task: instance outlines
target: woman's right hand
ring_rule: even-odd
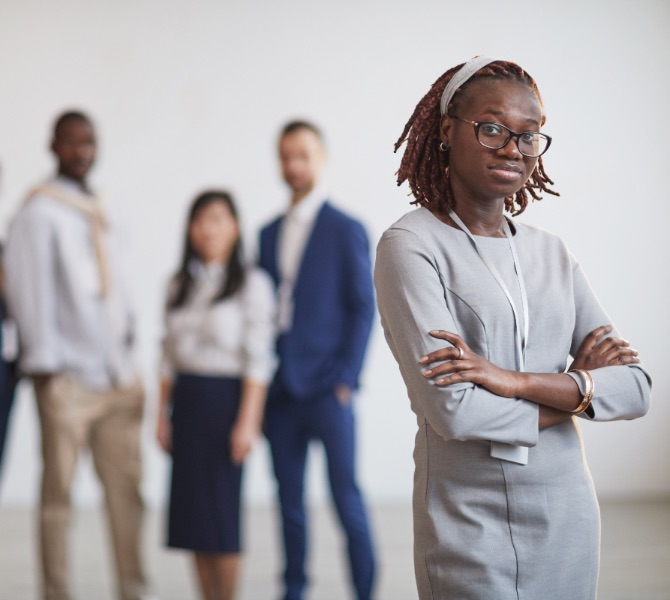
[[[578,351],[570,368],[587,370],[618,365],[636,364],[640,362],[637,351],[629,347],[630,343],[622,338],[609,337],[603,340],[603,337],[612,331],[612,325],[604,325],[595,329],[588,334],[580,346]]]
[[[156,435],[157,440],[161,448],[167,453],[171,453],[172,439],[172,427],[168,415],[162,411],[158,419]]]

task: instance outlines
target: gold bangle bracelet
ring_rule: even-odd
[[[571,412],[576,415],[580,414],[587,410],[591,403],[594,393],[594,383],[591,373],[586,370],[577,369],[569,371],[570,372],[577,373],[584,384],[585,388],[585,392],[582,400],[578,407]]]

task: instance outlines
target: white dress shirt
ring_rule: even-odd
[[[318,214],[327,197],[322,189],[316,188],[295,205],[290,207],[282,222],[278,244],[278,269],[280,276],[278,318],[278,324],[280,332],[285,332],[291,329],[294,307],[293,294],[304,252]]]
[[[24,204],[10,226],[5,253],[8,309],[17,324],[21,346],[20,367],[24,373],[43,373],[70,372],[94,390],[131,386],[137,376],[132,352],[133,321],[126,278],[130,268],[125,261],[126,241],[123,237],[117,220],[110,214],[104,236],[110,279],[109,293],[103,297],[100,292],[101,282],[89,217],[72,206],[43,194],[38,194]],[[57,176],[49,184],[62,188],[65,193],[81,190],[74,181]]]
[[[276,306],[272,282],[264,271],[254,268],[248,269],[241,289],[233,295],[215,303],[211,302],[219,294],[226,272],[222,264],[205,264],[194,260],[190,267],[194,280],[189,296],[184,304],[178,308],[166,310],[161,377],[171,380],[177,372],[205,375],[246,378],[262,383],[269,383],[276,367],[276,359],[274,351]],[[174,294],[175,286],[172,282],[168,295]]]

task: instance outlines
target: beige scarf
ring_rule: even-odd
[[[104,239],[104,232],[108,224],[101,201],[96,195],[89,195],[73,190],[67,190],[55,184],[47,182],[35,188],[28,194],[27,201],[39,195],[43,195],[61,202],[84,213],[90,219],[92,236],[101,285],[100,293],[103,298],[108,295],[110,282],[109,268]]]

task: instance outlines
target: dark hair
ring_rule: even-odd
[[[221,190],[209,190],[200,194],[193,202],[189,212],[185,237],[184,250],[180,267],[173,279],[176,287],[175,291],[169,299],[167,306],[169,310],[179,308],[186,302],[195,281],[189,268],[192,261],[200,257],[191,242],[189,230],[191,225],[204,208],[216,202],[220,202],[227,206],[236,222],[239,222],[238,215],[232,196],[228,192]],[[245,281],[245,272],[242,251],[241,234],[234,245],[227,266],[227,274],[221,285],[220,291],[211,302],[216,303],[223,300],[239,291]]]
[[[59,115],[54,122],[53,133],[54,138],[57,138],[62,128],[67,124],[75,121],[87,123],[92,127],[93,125],[92,120],[83,112],[75,110],[70,110]]]
[[[324,144],[324,138],[322,132],[317,126],[310,122],[305,120],[294,120],[287,123],[282,127],[279,138],[280,140],[286,136],[301,130],[308,130],[315,134],[321,143]]]
[[[444,151],[440,150],[440,128],[442,117],[440,110],[440,103],[443,91],[454,75],[463,65],[461,64],[448,70],[435,81],[428,92],[417,105],[394,147],[396,152],[406,140],[407,143],[397,175],[398,186],[407,180],[414,198],[411,204],[421,205],[433,210],[447,211],[454,205],[448,175],[446,171],[449,164],[449,148]],[[494,61],[476,72],[467,82],[457,89],[447,108],[447,115],[457,106],[464,90],[471,82],[484,79],[502,79],[518,81],[528,86],[535,94],[542,108],[542,102],[538,88],[533,78],[516,63],[504,61]],[[536,190],[558,196],[548,185],[553,185],[544,168],[541,156],[529,179],[516,194],[505,199],[505,209],[515,215],[522,213],[528,204],[529,195],[535,200],[542,199]]]

